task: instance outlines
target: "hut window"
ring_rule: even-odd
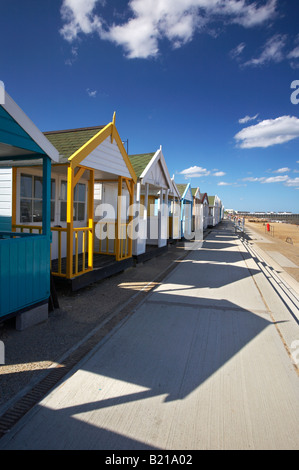
[[[74,189],[74,220],[81,221],[85,220],[85,202],[86,196],[85,198],[86,192],[86,188],[85,184],[77,183],[77,184]]]
[[[43,178],[38,176],[34,176],[25,174],[21,174],[20,201],[20,223],[31,223],[42,222],[42,212],[43,182]],[[54,221],[55,205],[55,180],[51,179],[51,221]]]
[[[78,182],[74,189],[74,204],[73,221],[82,221],[85,219],[86,193],[86,185]],[[66,221],[67,211],[67,182],[62,180],[61,184],[60,205],[60,221]]]

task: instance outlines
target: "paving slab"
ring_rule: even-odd
[[[249,449],[299,449],[299,387],[296,369],[272,318],[272,312],[264,298],[260,281],[265,277],[229,224],[224,224],[222,230],[213,231],[200,249],[192,251],[136,309],[134,313],[120,324],[52,391],[0,441],[0,449],[66,449],[134,450]],[[273,305],[282,310],[286,308],[277,294],[273,289]],[[293,321],[294,334],[298,333],[298,324]],[[285,321],[290,321],[285,310]]]
[[[282,267],[286,267],[297,268],[298,266],[290,260],[287,257],[276,251],[272,251],[268,250],[268,254]]]

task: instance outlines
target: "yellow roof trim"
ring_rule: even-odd
[[[123,144],[121,139],[115,126],[114,129],[114,138],[117,144],[125,162],[131,176],[135,184],[136,184],[137,180],[137,177],[134,170],[126,151]]]
[[[135,184],[137,181],[137,177],[128,156],[121,139],[118,133],[117,129],[115,125],[115,113],[113,117],[113,122],[110,123],[102,129],[79,149],[72,155],[68,158],[71,168],[74,168],[81,164],[82,161],[109,136],[112,136],[115,140],[121,153],[127,167],[132,178]]]
[[[77,166],[96,148],[111,134],[112,127],[112,123],[110,123],[102,129],[93,137],[88,141],[68,158],[71,167],[74,168]]]

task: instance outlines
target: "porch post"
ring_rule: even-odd
[[[93,255],[94,233],[94,225],[93,221],[94,217],[94,170],[90,170],[90,176],[88,184],[88,226],[89,230],[88,231],[88,268],[93,268]]]
[[[67,257],[66,270],[67,278],[70,279],[73,274],[73,204],[74,190],[73,186],[74,170],[71,166],[68,166],[67,171]]]
[[[134,194],[134,182],[132,179],[130,182],[130,189],[131,187],[130,194],[130,200],[129,219],[129,223],[128,227],[130,228],[130,232],[128,233],[127,234],[129,245],[128,257],[132,257],[132,247],[133,243],[132,232],[132,226],[133,214]],[[140,204],[140,195],[139,197],[139,206]]]
[[[144,206],[144,220],[147,220],[148,212],[148,199],[149,189],[149,185],[147,182],[145,185],[145,189]]]
[[[116,260],[118,261],[120,260],[122,256],[121,249],[121,206],[122,186],[122,178],[120,175],[118,178],[118,190],[117,207],[117,211],[116,232]]]
[[[51,231],[51,159],[44,155],[43,160],[43,197],[42,206],[43,204],[42,211],[42,231],[43,235],[47,235],[50,239]]]
[[[16,221],[17,201],[17,169],[18,168],[14,167],[12,169],[12,217],[11,221],[12,227],[12,232],[16,232],[16,228],[14,226],[16,225]]]
[[[144,208],[144,213],[143,218],[145,222],[145,246],[146,246],[150,227],[148,227],[148,224],[150,224],[150,220],[148,216],[148,199],[149,189],[149,185],[147,182],[145,185]]]
[[[166,191],[165,195],[165,199],[163,209],[163,220],[164,226],[166,230],[165,236],[167,240],[169,237],[169,212],[168,208],[169,192],[169,187]]]
[[[162,226],[163,208],[163,190],[164,189],[160,188],[159,206],[158,213],[158,247],[162,246],[161,245],[162,233]]]

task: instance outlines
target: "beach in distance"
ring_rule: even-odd
[[[254,231],[268,241],[268,243],[261,242],[260,244],[256,239],[257,244],[263,249],[266,249],[269,254],[272,252],[278,252],[291,261],[292,266],[283,266],[284,270],[299,282],[299,225],[279,222],[268,222],[260,220],[252,221],[252,218],[245,218],[245,227]],[[268,223],[270,227],[266,227]]]

